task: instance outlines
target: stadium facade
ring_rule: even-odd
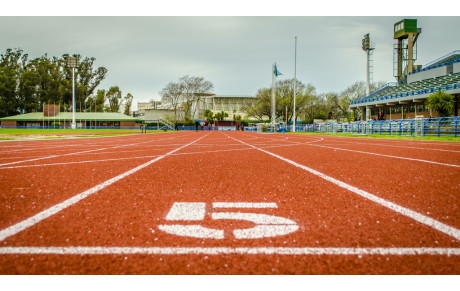
[[[389,83],[355,100],[350,103],[350,109],[354,110],[359,109],[363,112],[362,116],[362,120],[377,119],[383,114],[383,118],[387,120],[402,119],[408,119],[422,115],[426,118],[433,117],[440,117],[436,111],[430,111],[424,104],[426,98],[436,91],[444,91],[452,95],[455,101],[453,111],[454,116],[460,116],[460,50],[457,50],[411,72],[407,76],[407,81]],[[367,109],[370,109],[370,115],[366,116]]]
[[[386,120],[403,119],[410,119],[420,115],[425,118],[434,117],[439,117],[438,112],[432,111],[425,105],[425,100],[436,91],[444,91],[452,95],[454,99],[453,115],[460,116],[460,50],[454,51],[423,66],[413,65],[416,58],[416,42],[422,30],[417,27],[417,19],[404,19],[394,24],[394,39],[398,41],[394,48],[394,72],[397,82],[389,83],[351,102],[350,110],[361,110],[361,120],[382,119]],[[369,40],[363,40],[363,49],[369,48]]]

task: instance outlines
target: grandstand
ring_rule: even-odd
[[[460,50],[456,50],[425,65],[417,67],[407,74],[398,82],[391,82],[355,100],[350,103],[350,109],[355,110],[361,110],[361,120],[379,119],[383,115],[383,119],[388,120],[411,118],[422,115],[426,118],[438,116],[437,112],[429,110],[424,104],[425,99],[431,94],[437,91],[445,91],[454,96],[454,115],[460,116]],[[368,114],[366,109],[370,109],[370,115]]]

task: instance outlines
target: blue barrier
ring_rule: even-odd
[[[360,121],[345,123],[328,123],[306,124],[296,124],[296,132],[327,133],[373,134],[384,135],[413,136],[445,136],[460,137],[460,117],[443,117],[441,118],[411,119],[392,120]],[[292,131],[292,126],[281,126],[277,128],[277,132],[283,132]],[[252,128],[245,128],[245,131],[256,131],[256,127]]]

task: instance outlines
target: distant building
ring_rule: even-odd
[[[244,95],[215,95],[209,96],[201,97],[199,102],[192,107],[195,109],[195,115],[190,118],[196,121],[196,119],[201,120],[205,119],[204,112],[208,109],[212,111],[215,114],[222,111],[226,112],[228,115],[227,119],[233,120],[235,116],[239,115],[244,119],[248,119],[246,115],[245,109],[256,101],[256,96]],[[175,115],[174,110],[170,104],[163,104],[160,102],[153,101],[149,102],[138,102],[138,111],[134,112],[134,116],[147,122],[150,121],[154,121],[167,118],[173,120]],[[182,108],[178,108],[176,112],[177,116],[177,120],[181,121],[185,120],[185,112]]]
[[[49,127],[53,126],[71,127],[72,119],[72,112],[60,112],[59,105],[45,104],[43,108],[43,112],[38,112],[22,114],[3,118],[0,118],[1,127]],[[77,128],[102,127],[111,127],[115,128],[130,127],[136,127],[140,125],[142,121],[141,119],[132,117],[124,114],[112,112],[76,112],[75,115]]]

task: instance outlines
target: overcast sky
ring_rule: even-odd
[[[0,50],[3,54],[7,48],[20,48],[32,58],[39,57],[46,53],[50,56],[60,56],[67,53],[96,58],[95,67],[104,66],[109,71],[98,89],[106,89],[117,84],[125,96],[128,92],[134,95],[134,110],[139,101],[160,100],[159,92],[169,81],[176,81],[184,75],[203,77],[214,84],[214,93],[222,95],[255,95],[258,89],[271,86],[271,66],[275,61],[282,75],[277,79],[294,78],[294,37],[297,36],[297,77],[301,82],[314,84],[318,93],[342,91],[356,81],[366,81],[366,56],[361,47],[361,40],[365,34],[370,33],[371,39],[375,44],[373,81],[394,82],[393,71],[393,24],[405,18],[417,18],[422,33],[418,39],[418,57],[416,64],[424,64],[460,48],[459,30],[460,26],[460,16],[422,17],[410,15],[405,16],[358,16],[306,16],[272,17],[266,16],[216,17],[156,16],[114,17],[110,16],[88,17],[62,17],[0,16]],[[50,15],[69,15],[59,11]]]

